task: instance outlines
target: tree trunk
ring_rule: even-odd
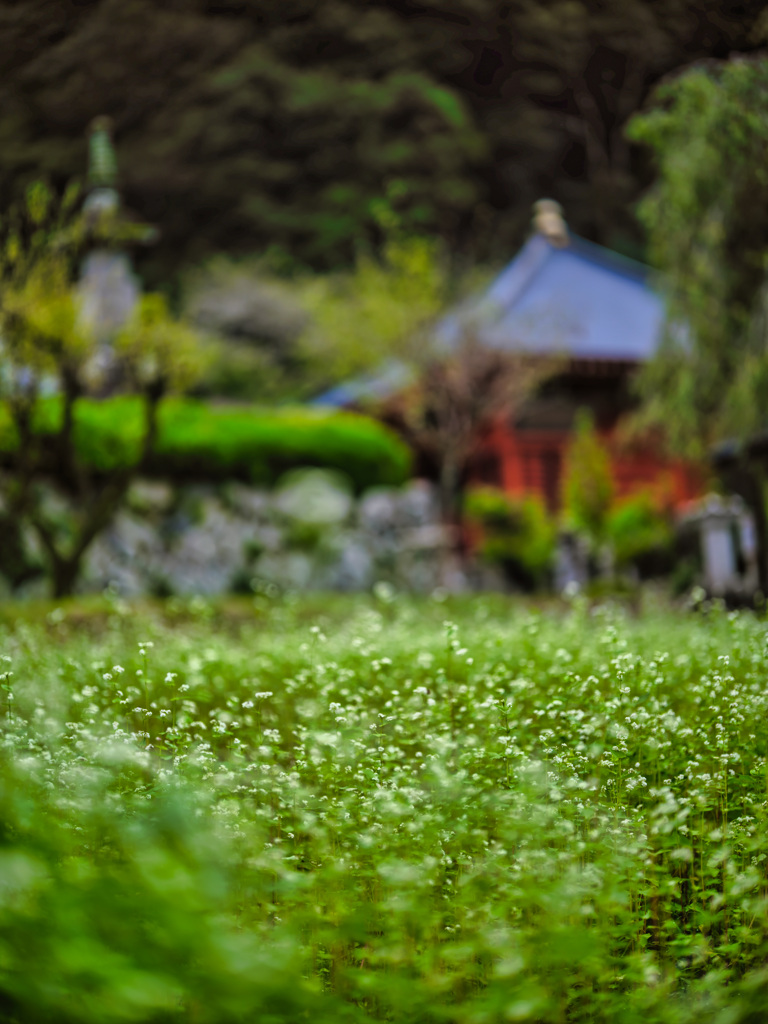
[[[761,467],[753,467],[749,475],[750,485],[742,495],[754,518],[756,535],[758,585],[764,599],[768,596],[768,523],[766,519],[765,484],[765,475]]]
[[[72,595],[80,573],[82,555],[67,559],[60,559],[53,565],[51,581],[52,585],[52,595],[55,599],[67,597]]]
[[[51,556],[53,570],[52,581],[54,598],[71,595],[79,577],[84,555],[94,540],[112,521],[125,496],[132,474],[130,470],[123,470],[116,473],[112,480],[103,486],[99,497],[89,508],[89,514],[81,528],[79,539],[68,556],[63,556],[55,551],[55,545],[52,537],[48,549]]]
[[[454,527],[458,526],[461,519],[460,496],[461,470],[456,459],[452,454],[446,453],[441,461],[439,479],[439,496],[442,519],[448,525]]]

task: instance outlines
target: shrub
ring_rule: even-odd
[[[556,528],[541,500],[533,495],[516,499],[493,487],[478,487],[468,491],[465,500],[465,512],[469,522],[477,525],[482,533],[478,551],[481,557],[504,567],[506,572],[518,581],[530,585],[540,584],[552,562],[556,537]]]
[[[234,477],[269,486],[288,469],[303,466],[315,466],[343,470],[359,490],[377,484],[396,485],[408,478],[411,462],[409,448],[382,424],[358,414],[301,408],[269,409],[235,405],[211,405],[194,400],[168,399],[160,410],[157,442],[147,467],[153,475],[218,480]],[[102,400],[79,399],[75,412],[75,437],[80,457],[89,465],[105,472],[139,459],[142,425],[140,401],[128,396]],[[41,404],[33,429],[42,437],[54,431],[62,411],[57,398],[51,398]],[[0,407],[0,452],[11,457],[18,443],[6,410]]]
[[[668,519],[655,505],[650,495],[640,493],[617,503],[607,517],[606,531],[614,552],[615,561],[618,566],[636,565],[642,570],[643,566],[653,561],[668,561],[673,543],[673,531]]]

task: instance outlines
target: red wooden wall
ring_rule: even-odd
[[[572,433],[560,430],[517,431],[503,420],[498,420],[480,442],[472,476],[474,482],[498,486],[511,495],[539,494],[551,512],[559,511],[562,501],[562,485]],[[696,468],[680,461],[667,459],[649,447],[626,447],[618,442],[613,431],[603,431],[601,435],[610,452],[617,497],[625,497],[638,492],[651,493],[661,507],[674,509],[703,494],[703,477]]]

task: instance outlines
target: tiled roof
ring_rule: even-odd
[[[660,341],[665,321],[664,301],[649,283],[650,268],[572,235],[566,246],[555,246],[539,233],[532,235],[511,263],[497,276],[485,293],[439,321],[435,333],[436,350],[450,350],[468,328],[487,345],[498,348],[567,356],[579,359],[641,362],[650,358]],[[413,376],[404,364],[392,362],[371,374],[344,383],[316,399],[317,404],[342,405],[384,398],[401,389]]]
[[[649,268],[573,236],[567,246],[557,248],[539,234],[532,236],[511,263],[499,275],[481,298],[438,324],[438,339],[449,348],[469,322],[483,341],[492,347],[567,355],[575,358],[644,361],[652,355],[660,340],[665,318],[663,301],[648,283]]]
[[[375,371],[344,382],[316,397],[310,404],[337,407],[351,406],[361,402],[374,402],[383,400],[401,391],[414,381],[414,370],[403,362],[398,360],[391,360]]]

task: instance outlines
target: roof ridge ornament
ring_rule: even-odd
[[[554,200],[547,198],[542,198],[533,204],[533,225],[535,232],[545,237],[550,244],[557,248],[563,248],[569,245],[569,231],[563,215],[562,206]]]

